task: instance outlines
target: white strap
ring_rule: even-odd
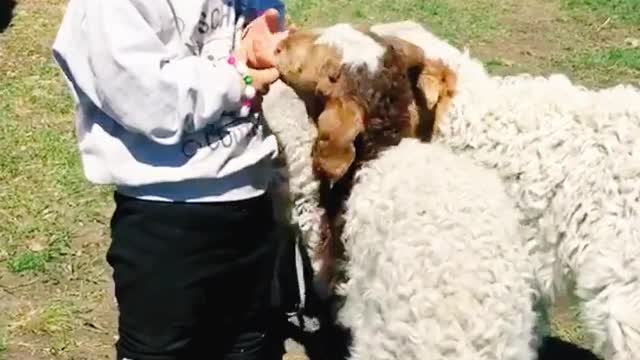
[[[306,285],[304,277],[304,269],[301,251],[300,249],[301,243],[301,237],[299,233],[295,242],[295,258],[296,270],[300,301],[298,311],[293,313],[288,313],[289,321],[296,326],[302,328],[303,331],[312,333],[318,331],[320,327],[319,319],[306,316],[302,313],[306,305]]]
[[[297,277],[299,292],[300,299],[300,303],[299,308],[304,310],[306,301],[306,286],[304,278],[304,269],[303,265],[302,256],[300,252],[300,235],[296,236],[295,256],[295,260]]]

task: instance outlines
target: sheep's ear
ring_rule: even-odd
[[[454,94],[457,80],[455,73],[441,61],[426,60],[423,70],[419,76],[418,81],[418,86],[423,92],[425,96],[428,109],[432,110],[439,104],[450,100]]]
[[[364,109],[354,101],[341,98],[332,98],[327,101],[324,111],[318,117],[318,135],[313,152],[313,168],[317,174],[333,183],[341,179],[346,173],[355,160],[356,156],[356,151],[354,143],[358,135],[364,131]]]
[[[384,41],[392,48],[392,50],[396,52],[403,58],[404,62],[409,69],[414,68],[422,69],[426,60],[425,55],[423,49],[412,43],[398,37],[392,36],[383,36]]]
[[[329,98],[341,96],[338,85],[342,71],[342,65],[333,57],[324,63],[319,72],[318,77],[318,81],[316,87],[316,93]]]

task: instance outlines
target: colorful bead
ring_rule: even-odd
[[[238,113],[238,117],[246,117],[250,115],[253,104],[252,100],[257,94],[257,90],[252,86],[253,82],[252,76],[248,75],[249,70],[247,66],[243,63],[238,61],[233,55],[229,55],[227,59],[228,64],[235,67],[238,72],[241,76],[246,86],[243,93],[245,98],[242,102],[242,106]]]
[[[247,86],[245,89],[245,97],[249,99],[253,99],[256,95],[256,89],[252,86]]]
[[[240,110],[239,114],[240,115],[238,116],[243,118],[249,116],[251,108],[247,106],[243,106]]]

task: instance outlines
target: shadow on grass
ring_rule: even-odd
[[[539,350],[538,355],[538,359],[543,360],[601,360],[591,352],[574,344],[555,337],[545,337]]]
[[[16,4],[16,0],[4,0],[5,3],[2,5],[0,5],[0,33],[4,32],[10,25],[13,17],[13,12],[15,8]]]

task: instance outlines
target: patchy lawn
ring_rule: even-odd
[[[109,189],[89,186],[82,176],[74,137],[72,104],[58,70],[51,60],[50,47],[66,3],[62,0],[20,0],[13,25],[0,38],[0,196],[0,359],[110,359],[115,332],[115,309],[111,294],[110,271],[103,257],[108,244],[108,223],[112,210]],[[593,86],[603,86],[619,82],[640,83],[640,2],[633,0],[399,0],[392,2],[377,0],[288,0],[289,14],[300,25],[318,25],[341,21],[364,23],[410,19],[424,23],[433,31],[460,46],[467,46],[495,72],[503,74],[524,71],[535,73],[566,72],[575,80]],[[586,341],[575,318],[576,309],[559,309],[554,316],[554,331],[561,336],[579,342]]]

